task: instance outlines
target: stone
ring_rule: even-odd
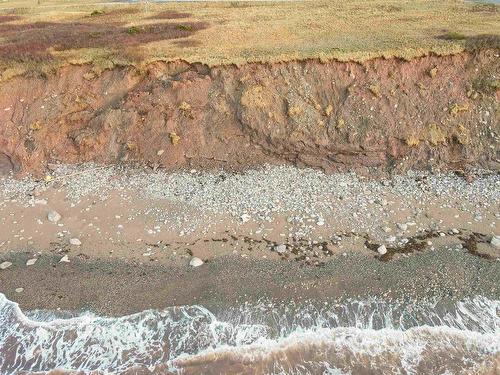
[[[204,264],[204,263],[200,258],[196,257],[192,257],[189,263],[190,266],[193,267],[198,267]]]
[[[60,219],[61,221],[61,216],[58,212],[54,210],[50,210],[47,216],[47,218],[50,222],[57,223]]]
[[[13,264],[10,262],[6,261],[1,263],[0,264],[0,270],[4,270],[10,267]]]
[[[400,230],[405,231],[408,229],[408,225],[405,223],[398,223],[397,226]]]
[[[387,242],[391,243],[396,241],[396,237],[395,236],[391,236],[387,238],[386,237],[386,242]]]
[[[387,249],[385,245],[382,245],[378,247],[377,250],[380,255],[383,255],[387,253]]]
[[[282,254],[286,252],[287,248],[286,245],[282,244],[281,244],[274,246],[274,250],[279,254]]]
[[[80,240],[77,238],[71,238],[69,242],[71,243],[69,244],[76,246],[80,246],[82,244]]]
[[[240,220],[244,223],[248,222],[250,220],[251,216],[247,214],[243,214],[240,216]]]
[[[499,247],[500,249],[500,236],[494,235],[491,240],[490,243],[493,246],[498,249]]]
[[[164,152],[164,151],[165,150],[161,149],[157,151],[157,156],[161,156]]]
[[[70,263],[70,261],[68,255],[64,255],[60,260],[59,263]]]
[[[35,264],[37,262],[37,258],[33,258],[28,260],[27,259],[26,266],[31,266]]]
[[[21,288],[16,288],[15,291],[16,293],[20,293],[24,291],[24,288],[20,287]]]

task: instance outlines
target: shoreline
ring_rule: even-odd
[[[42,310],[80,313],[86,311],[102,316],[124,316],[151,309],[160,310],[173,306],[200,305],[216,313],[246,305],[271,304],[279,306],[293,302],[295,306],[311,304],[318,306],[336,304],[351,300],[362,301],[375,300],[406,304],[427,301],[458,301],[479,296],[494,300],[500,298],[500,262],[487,260],[466,253],[453,250],[438,250],[431,253],[426,253],[389,262],[383,262],[357,255],[335,258],[324,267],[304,268],[295,263],[246,259],[233,256],[223,257],[194,270],[184,267],[161,265],[141,265],[134,262],[112,261],[86,261],[76,260],[70,264],[59,264],[56,258],[45,258],[38,267],[27,272],[20,272],[14,268],[0,274],[1,292],[10,300],[18,303],[22,311]],[[13,259],[17,265],[25,261],[26,256],[19,255]],[[18,294],[14,291],[20,286],[25,286],[24,291]]]
[[[1,180],[3,199],[0,203],[0,222],[4,230],[0,237],[0,262],[13,263],[0,272],[0,291],[26,311],[35,309],[90,310],[100,314],[123,315],[152,308],[161,309],[169,306],[198,304],[215,309],[266,299],[277,302],[313,300],[317,303],[354,298],[459,298],[480,295],[494,299],[500,298],[500,252],[492,243],[492,236],[500,232],[498,220],[499,199],[497,186],[500,180],[496,173],[476,173],[469,182],[452,174],[434,174],[415,172],[386,179],[371,180],[352,174],[327,175],[317,171],[287,167],[268,167],[239,174],[184,172],[175,173],[151,172],[105,167],[96,170],[92,165],[76,167],[59,166],[49,183],[32,179],[15,180],[8,176]],[[53,210],[61,216],[55,223],[50,221],[48,215]],[[201,267],[189,266],[194,257],[202,261]]]

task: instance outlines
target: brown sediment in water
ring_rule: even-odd
[[[408,61],[378,58],[363,63],[309,60],[274,63],[250,63],[240,66],[209,66],[184,62],[152,63],[143,71],[130,67],[117,67],[97,72],[90,66],[67,66],[53,75],[32,77],[16,77],[0,83],[0,166],[3,171],[42,172],[53,163],[78,163],[92,161],[103,163],[137,163],[156,168],[174,169],[196,167],[240,170],[265,163],[284,163],[321,168],[327,171],[342,170],[402,170],[435,166],[465,171],[471,166],[498,167],[498,72],[500,68],[497,49],[485,49],[448,56],[425,56]]]

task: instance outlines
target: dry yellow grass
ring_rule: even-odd
[[[349,60],[361,61],[378,56],[391,57],[395,56],[408,59],[428,53],[449,54],[463,51],[475,36],[488,35],[500,36],[500,14],[497,6],[480,6],[457,0],[343,0],[288,2],[219,2],[150,4],[147,8],[142,5],[130,5],[71,0],[40,0],[41,4],[37,6],[37,0],[15,0],[0,3],[0,15],[15,14],[22,17],[9,23],[14,25],[36,22],[100,22],[109,22],[105,16],[114,9],[139,8],[137,13],[120,15],[118,20],[130,28],[158,22],[206,22],[209,26],[183,39],[157,40],[127,48],[129,53],[123,54],[125,48],[119,45],[96,48],[87,48],[51,52],[56,59],[47,64],[83,63],[92,62],[99,66],[108,66],[109,62],[142,64],[157,60],[169,61],[178,59],[212,65],[265,61],[270,62],[309,58]],[[181,20],[151,19],[154,14],[167,10],[189,13],[189,17]],[[19,63],[3,61],[1,66],[8,77],[19,70]],[[90,17],[91,11],[103,11],[104,15]],[[30,62],[23,62],[24,67],[29,69]]]

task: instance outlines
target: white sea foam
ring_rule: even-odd
[[[443,302],[400,305],[383,301],[353,301],[319,308],[313,304],[273,306],[265,304],[243,306],[239,309],[229,309],[215,315],[201,306],[172,307],[161,311],[152,310],[117,318],[99,317],[88,313],[69,318],[63,313],[32,312],[27,316],[13,303],[0,294],[0,373],[8,375],[20,372],[42,372],[57,368],[85,372],[97,371],[107,374],[121,374],[132,368],[148,369],[157,373],[217,373],[223,369],[228,372],[240,370],[242,365],[249,373],[290,374],[344,374],[370,370],[374,373],[396,373],[400,371],[408,373],[469,373],[479,366],[483,366],[500,354],[500,302],[478,297],[452,304]]]

